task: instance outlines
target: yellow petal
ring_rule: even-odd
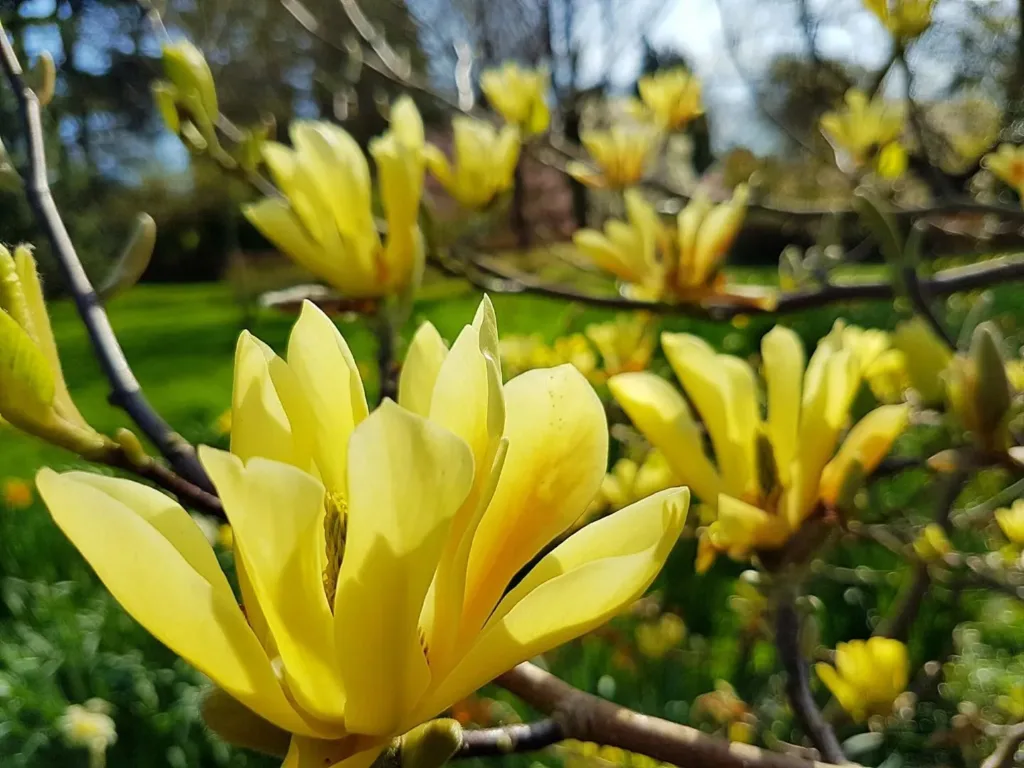
[[[212,679],[221,688],[263,718],[288,731],[313,735],[318,732],[302,719],[287,701],[268,659],[229,591],[203,577],[164,534],[141,514],[99,488],[43,468],[37,476],[37,486],[56,523],[86,559],[106,587],[127,612],[169,648]]]
[[[738,414],[729,406],[732,401],[730,380],[713,349],[703,340],[688,334],[663,333],[661,338],[663,348],[672,368],[705,424],[713,445],[717,464],[727,492],[741,498],[750,488],[749,460],[742,447],[732,438],[737,432],[732,423]]]
[[[505,436],[509,439],[509,452],[495,493],[477,529],[470,556],[463,626],[468,633],[476,632],[493,609],[512,577],[550,542],[580,517],[599,489],[607,464],[608,434],[603,406],[586,379],[571,365],[528,371],[505,386],[506,414]]]
[[[6,312],[0,310],[0,416],[28,430],[35,425],[49,423],[53,417],[53,406],[56,390],[56,382],[45,355],[25,330]]]
[[[323,586],[318,532],[323,527],[324,488],[309,475],[289,465],[257,458],[244,465],[235,455],[202,446],[199,455],[220,495],[233,531],[235,543],[257,599],[280,652],[288,687],[303,709],[324,720],[340,722],[344,712],[344,696],[334,664],[335,652],[332,615]]]
[[[593,561],[646,551],[656,546],[675,531],[676,537],[684,525],[689,506],[689,491],[686,487],[661,491],[581,528],[538,562],[516,586],[504,597],[487,624],[498,622],[516,605],[540,585]]]
[[[349,512],[345,553],[340,572],[335,603],[335,623],[339,664],[347,699],[345,719],[349,731],[377,735],[391,735],[430,683],[430,674],[419,638],[418,619],[453,516],[469,492],[473,478],[473,458],[467,445],[455,435],[387,401],[357,428],[351,438],[349,457]]]
[[[761,345],[767,391],[767,425],[780,481],[784,487],[789,485],[791,465],[796,455],[799,431],[801,392],[804,369],[804,350],[799,337],[791,330],[777,325],[763,337]]]
[[[814,668],[818,676],[839,702],[843,709],[852,714],[860,711],[859,695],[854,687],[840,676],[832,666],[824,663],[817,663]]]
[[[745,360],[729,355],[718,355],[716,359],[729,385],[723,392],[725,404],[727,409],[730,439],[735,447],[743,488],[749,498],[757,498],[760,491],[757,458],[757,440],[760,433],[761,421],[756,379],[752,368]]]
[[[274,387],[269,372],[269,361],[275,357],[273,351],[246,330],[239,335],[235,353],[232,405],[231,451],[244,461],[257,456],[290,463],[294,456],[291,428],[287,415]]]
[[[231,588],[206,537],[191,516],[169,496],[155,489],[124,479],[84,472],[69,472],[61,475],[65,479],[93,487],[132,510],[151,525],[173,545],[191,568],[218,592],[224,595],[231,595]]]
[[[868,650],[875,661],[876,667],[885,677],[891,691],[897,695],[905,690],[908,682],[909,664],[907,649],[905,644],[897,640],[878,636],[874,636],[867,641]]]
[[[507,610],[502,606],[498,609],[500,617],[490,621],[452,674],[433,692],[417,713],[417,717],[432,716],[518,663],[558,646],[599,626],[631,604],[645,592],[659,572],[681,531],[687,508],[685,491],[665,491],[653,499],[617,513],[624,518],[610,521],[594,534],[577,533],[585,538],[580,542],[563,544],[564,551],[555,550],[544,565],[542,575],[548,577],[519,599]],[[621,549],[604,537],[617,535],[624,536]],[[630,521],[639,525],[641,530],[626,534]],[[581,545],[592,544],[596,550],[591,558]]]
[[[316,459],[318,468],[329,491],[344,495],[346,486],[345,475],[349,437],[354,427],[367,416],[367,407],[362,383],[357,366],[347,344],[331,320],[311,302],[305,302],[289,339],[287,359],[318,419]]]
[[[741,558],[747,556],[752,550],[764,548],[770,549],[780,547],[786,540],[788,533],[783,520],[741,500],[723,494],[718,501],[718,514],[713,539],[716,546],[729,552],[730,556]]]
[[[835,457],[825,466],[821,476],[820,487],[821,498],[826,504],[834,505],[847,475],[854,462],[858,462],[867,476],[874,470],[889,451],[894,441],[905,429],[909,420],[909,405],[884,405],[870,412],[851,429]]]
[[[434,326],[426,321],[418,328],[411,341],[399,378],[398,403],[405,409],[424,417],[428,416],[438,374],[448,352],[448,348]]]
[[[288,752],[281,768],[369,768],[388,744],[385,740],[361,738],[348,738],[337,740],[324,740],[296,737],[291,740]]]
[[[414,101],[407,94],[397,98],[391,107],[389,120],[391,129],[408,148],[422,150],[425,144],[425,134],[423,121]]]
[[[18,278],[32,322],[32,332],[39,348],[47,359],[56,385],[54,403],[63,417],[81,427],[89,427],[75,405],[68,390],[63,374],[56,344],[53,334],[34,257],[28,247],[15,248],[14,259]]]
[[[704,452],[702,435],[684,399],[667,381],[651,373],[637,372],[617,375],[609,380],[608,385],[612,394],[636,426],[653,445],[664,454],[679,480],[690,487],[702,501],[714,505],[724,487],[716,469]]]
[[[364,295],[373,288],[364,274],[346,267],[345,260],[321,247],[305,228],[286,201],[275,198],[267,198],[243,207],[243,213],[252,224],[283,253],[303,267],[332,285],[346,295]]]

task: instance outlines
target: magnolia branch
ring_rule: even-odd
[[[846,301],[893,299],[896,295],[896,290],[889,281],[872,281],[828,284],[818,289],[781,293],[773,309],[730,302],[726,299],[709,299],[703,305],[631,299],[620,295],[599,295],[566,286],[551,284],[525,273],[508,271],[475,258],[450,259],[435,253],[431,261],[447,274],[464,278],[476,287],[487,292],[512,294],[525,293],[571,300],[608,309],[628,311],[643,311],[666,315],[683,315],[720,320],[740,315],[781,315]],[[998,258],[983,263],[939,271],[929,278],[916,278],[917,289],[930,298],[944,297],[959,292],[981,289],[1006,282],[1024,279],[1024,258]]]
[[[846,759],[835,733],[830,724],[826,721],[814,700],[810,687],[809,670],[801,650],[800,637],[800,618],[791,595],[781,600],[776,609],[776,646],[786,674],[786,691],[791,705],[804,731],[824,758],[832,763],[845,763]]]
[[[111,385],[110,402],[125,411],[181,476],[199,488],[212,491],[212,485],[198,461],[194,448],[168,425],[148,402],[130,368],[103,307],[84,269],[49,188],[40,106],[36,93],[23,82],[23,71],[5,31],[0,26],[0,63],[9,86],[15,94],[26,143],[27,162],[21,173],[27,197],[40,228],[45,232],[70,288],[77,308],[104,373]]]
[[[455,759],[475,757],[500,756],[514,753],[536,751],[553,745],[567,738],[560,723],[552,718],[547,718],[533,723],[508,725],[500,727],[470,730],[463,730],[461,746],[454,756]]]
[[[1024,723],[1018,723],[1007,728],[999,741],[995,750],[982,763],[981,768],[1011,768],[1015,763],[1016,754],[1024,740]]]
[[[559,724],[564,738],[611,746],[673,764],[699,768],[826,768],[826,765],[795,756],[766,751],[750,745],[723,740],[690,727],[655,717],[644,715],[575,688],[551,674],[526,661],[499,677],[495,682]]]

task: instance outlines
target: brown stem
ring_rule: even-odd
[[[560,724],[566,738],[612,746],[676,765],[698,768],[804,768],[814,765],[825,766],[800,757],[766,751],[750,745],[730,742],[704,733],[696,729],[662,719],[641,714],[577,689],[533,664],[525,662],[499,677],[495,682],[538,710],[549,715]]]
[[[454,756],[455,759],[477,757],[500,756],[515,753],[536,751],[560,742],[566,738],[561,723],[551,718],[547,718],[537,722],[463,731],[461,746]]]
[[[786,690],[792,708],[804,731],[824,758],[833,763],[845,763],[846,759],[835,733],[830,724],[825,720],[814,699],[810,687],[809,671],[800,646],[800,619],[792,596],[786,595],[776,608],[776,645],[787,677]]]
[[[61,217],[49,187],[39,101],[33,91],[23,82],[23,71],[5,31],[0,25],[0,64],[11,89],[16,95],[27,146],[27,165],[21,172],[28,200],[40,227],[45,233],[67,280],[77,308],[101,366],[111,386],[110,402],[127,412],[137,426],[154,444],[180,475],[207,491],[212,490],[212,485],[197,458],[194,448],[167,424],[148,402],[134,376],[111,326],[105,311],[92,286]]]

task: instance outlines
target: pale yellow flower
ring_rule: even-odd
[[[630,294],[638,298],[698,302],[707,298],[721,298],[742,304],[769,308],[774,305],[774,293],[750,290],[743,286],[728,286],[721,273],[721,266],[742,225],[745,216],[748,191],[746,185],[739,185],[730,200],[716,205],[703,195],[696,195],[679,214],[674,228],[667,226],[638,190],[627,190],[624,195],[627,220],[611,219],[605,223],[604,232],[583,228],[574,234],[573,240],[578,249],[597,266],[625,283]]]
[[[632,313],[617,316],[613,321],[588,325],[585,329],[585,335],[594,344],[602,358],[602,371],[607,376],[613,376],[621,373],[646,370],[650,363],[656,344],[656,323],[650,315],[643,313]]]
[[[524,138],[544,133],[549,128],[551,115],[546,100],[546,94],[549,87],[549,74],[545,68],[526,69],[513,62],[506,62],[500,68],[486,70],[481,74],[480,85],[489,103],[508,123],[517,127]]]
[[[905,391],[910,387],[910,379],[907,368],[906,356],[899,350],[892,347],[883,352],[865,369],[864,376],[869,385],[872,393],[879,402],[888,403],[895,403],[903,400]]]
[[[982,161],[982,166],[1013,189],[1024,202],[1024,147],[1003,143],[995,151],[985,155]]]
[[[399,384],[398,404],[388,400],[370,414],[352,352],[328,317],[307,303],[290,337],[284,359],[247,333],[240,338],[236,354],[231,453],[201,447],[200,458],[215,484],[232,527],[242,610],[203,535],[181,507],[162,493],[132,481],[85,473],[41,470],[36,482],[53,517],[128,613],[253,714],[292,734],[285,766],[368,768],[393,738],[440,713],[510,667],[597,627],[637,599],[655,578],[682,528],[688,503],[686,489],[668,490],[578,531],[538,561],[510,590],[513,578],[577,520],[598,489],[607,461],[607,424],[601,403],[584,378],[570,366],[528,372],[502,387],[494,312],[486,299],[449,351],[432,325],[421,326],[411,343]]]
[[[661,222],[657,213],[638,190],[626,190],[624,197],[627,221],[612,219],[606,222],[603,233],[592,229],[579,229],[572,238],[577,248],[600,268],[610,273],[625,283],[636,286],[641,294],[649,298],[660,298],[665,291],[667,270],[665,253],[669,246],[669,231]]]
[[[488,122],[463,116],[453,118],[454,157],[452,163],[439,148],[431,144],[427,145],[425,155],[428,168],[451,196],[463,206],[470,209],[483,208],[492,202],[495,197],[512,188],[520,150],[520,138],[518,130],[509,124],[498,130]]]
[[[683,295],[707,285],[713,280],[730,248],[738,234],[746,213],[748,190],[747,185],[738,185],[729,201],[716,205],[699,192],[677,216],[678,253],[673,276],[676,292]]]
[[[918,37],[930,26],[932,19],[932,11],[936,0],[864,0],[865,7],[877,16],[882,23],[893,36],[904,41],[908,41]]]
[[[941,403],[945,396],[943,376],[953,356],[946,344],[940,339],[924,320],[916,316],[910,320],[899,323],[892,337],[892,346],[903,355],[910,384],[920,397],[923,405],[935,405]]]
[[[589,378],[593,376],[597,368],[597,356],[585,337],[578,333],[556,339],[553,344],[548,345],[538,333],[528,336],[512,335],[502,338],[499,343],[500,358],[506,370],[507,377],[511,378],[530,370],[553,367],[567,363]]]
[[[660,129],[655,126],[639,123],[635,124],[617,124],[608,129],[583,131],[581,140],[595,168],[579,162],[570,162],[565,170],[584,185],[597,188],[624,189],[637,184],[643,177],[653,157],[660,147],[662,136]]]
[[[30,246],[18,245],[13,255],[0,244],[0,418],[23,431],[89,458],[100,459],[113,447],[112,442],[95,431],[84,419],[73,402],[64,378],[56,344],[47,311],[35,260]]]
[[[757,379],[750,365],[739,358],[717,353],[704,341],[689,334],[662,333],[662,347],[688,398],[663,379],[651,373],[626,373],[609,380],[611,393],[651,444],[664,454],[673,471],[716,516],[701,538],[697,568],[706,571],[720,551],[741,561],[757,550],[778,549],[819,507],[834,507],[848,477],[872,472],[908,423],[909,409],[904,405],[884,405],[870,412],[841,439],[850,421],[850,409],[864,375],[854,347],[864,345],[864,336],[838,329],[823,339],[805,369],[803,346],[794,332],[778,325],[761,340],[767,396],[767,419],[762,419]],[[713,448],[714,462],[705,451],[703,435],[688,403],[698,411]]]
[[[845,106],[839,110],[828,112],[821,118],[820,125],[823,132],[835,148],[849,156],[854,165],[860,166],[875,158],[877,153],[898,140],[903,130],[905,115],[902,105],[885,101],[880,95],[870,100],[864,92],[857,89],[850,89],[845,96]]]
[[[1010,507],[997,509],[994,514],[996,521],[1006,538],[1015,545],[1024,546],[1024,499],[1017,499]]]
[[[858,722],[862,722],[872,715],[886,715],[890,713],[896,698],[904,692],[907,686],[909,673],[909,664],[906,646],[902,642],[884,637],[872,637],[866,641],[858,640],[838,644],[835,653],[835,667],[822,663],[815,664],[815,669],[819,677],[832,693],[841,706]]]
[[[419,272],[424,257],[422,237],[417,223],[423,186],[423,125],[413,102],[404,97],[391,108],[392,129],[372,141],[369,147],[377,165],[379,190],[387,224],[387,241],[382,244],[374,217],[373,194],[369,167],[361,148],[344,129],[326,122],[294,121],[290,127],[291,148],[272,141],[263,144],[263,156],[284,197],[270,197],[244,207],[244,213],[257,229],[285,254],[348,297],[360,298],[392,295],[405,289]]]
[[[679,130],[704,113],[701,97],[701,81],[681,67],[647,75],[641,78],[638,83],[639,94],[644,104],[651,112],[660,126],[665,130]]]

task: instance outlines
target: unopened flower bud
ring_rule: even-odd
[[[139,213],[133,230],[117,262],[111,270],[106,281],[98,290],[100,297],[106,301],[136,284],[145,271],[151,260],[156,241],[156,224],[148,213]]]
[[[1011,391],[1002,351],[1002,338],[995,326],[988,321],[979,325],[973,334],[970,351],[971,360],[975,368],[976,382],[975,399],[979,430],[990,435],[1001,428],[1010,405]]]
[[[197,47],[187,40],[170,43],[163,46],[163,63],[166,76],[177,89],[182,99],[193,93],[198,96],[198,105],[210,120],[215,120],[219,114],[219,109],[215,85],[211,71],[203,54]]]

